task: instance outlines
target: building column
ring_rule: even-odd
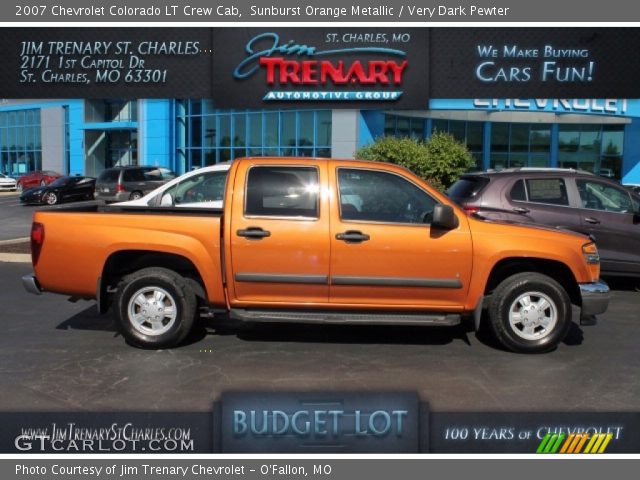
[[[337,109],[332,111],[332,122],[331,141],[332,157],[337,158],[353,158],[358,146],[359,135],[360,113],[358,110],[341,110]]]

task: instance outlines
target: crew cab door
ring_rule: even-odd
[[[429,223],[437,200],[407,177],[400,174],[373,168],[355,168],[347,166],[333,169],[329,172],[331,185],[337,185],[332,191],[334,208],[332,212],[330,241],[331,247],[330,303],[337,304],[370,306],[405,307],[410,306],[459,308],[464,304],[470,279],[472,263],[472,243],[466,218],[458,218],[459,226],[452,230],[432,229]]]
[[[283,159],[271,164],[242,162],[236,171],[231,210],[231,224],[229,233],[231,258],[225,259],[232,267],[227,276],[231,302],[236,306],[271,303],[284,305],[328,302],[328,282],[330,247],[329,242],[328,201],[326,193],[327,171],[325,162],[310,162],[302,165]]]

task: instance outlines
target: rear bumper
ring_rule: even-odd
[[[579,284],[582,301],[581,314],[583,315],[595,315],[603,313],[607,310],[610,297],[610,290],[607,284],[601,280],[593,283]]]
[[[26,291],[33,294],[40,295],[43,291],[38,282],[35,275],[26,275],[22,277],[22,282],[24,287]]]

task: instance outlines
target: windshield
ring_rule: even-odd
[[[54,187],[58,187],[67,185],[73,181],[73,177],[60,177],[53,182],[49,184],[49,186]]]

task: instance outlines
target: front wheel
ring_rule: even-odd
[[[24,190],[22,183],[18,182],[16,188],[17,192],[21,194]]]
[[[552,278],[542,274],[528,272],[514,275],[503,280],[493,292],[489,306],[489,316],[491,328],[496,338],[504,347],[515,352],[528,353],[546,352],[555,348],[565,337],[571,325],[571,303],[568,295],[564,288]]]
[[[129,343],[142,348],[168,348],[176,346],[184,340],[193,326],[197,309],[196,298],[192,288],[183,277],[171,270],[156,267],[142,269],[123,278],[116,293],[115,306],[116,315],[123,335]]]

